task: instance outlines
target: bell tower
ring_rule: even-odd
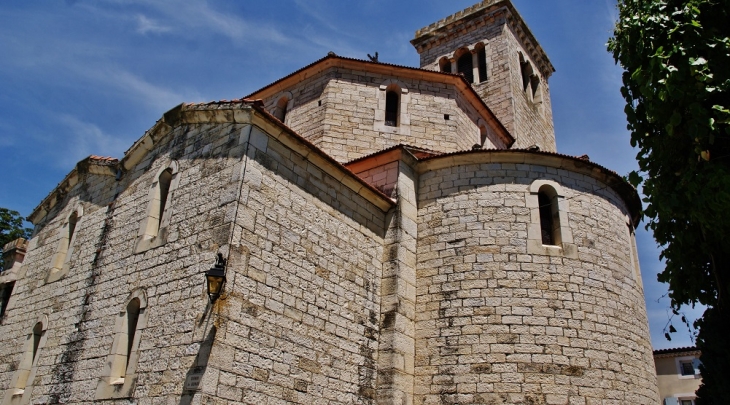
[[[513,149],[527,148],[537,145],[541,150],[555,152],[556,148],[548,79],[555,70],[545,53],[510,0],[486,0],[419,30],[411,42],[419,53],[421,68],[455,74],[462,74],[471,84],[487,105],[516,139]]]

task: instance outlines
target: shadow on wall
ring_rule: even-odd
[[[206,337],[201,344],[201,345],[193,363],[186,375],[183,390],[183,394],[178,405],[191,405],[194,397],[200,386],[202,379],[207,368],[208,362],[217,331],[216,327],[212,326]]]

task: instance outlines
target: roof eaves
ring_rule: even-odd
[[[552,152],[530,150],[526,149],[478,149],[444,153],[439,155],[425,157],[419,160],[425,162],[441,158],[463,155],[488,153],[491,154],[514,154],[519,153],[530,154],[538,156],[551,156],[575,162],[575,167],[588,167],[597,170],[607,176],[607,186],[611,188],[623,198],[628,208],[632,214],[631,219],[635,227],[640,222],[642,206],[641,200],[636,189],[616,172],[584,158]]]
[[[449,73],[381,62],[376,62],[346,57],[341,56],[331,53],[326,56],[244,97],[244,99],[259,98],[261,93],[284,82],[285,81],[319,65],[327,62],[332,63],[338,61],[354,63],[359,65],[367,69],[367,67],[388,67],[411,73],[415,73],[423,78],[427,75],[433,77],[449,78],[456,87],[470,94],[472,101],[476,102],[486,113],[488,119],[498,130],[499,135],[505,143],[506,147],[510,148],[516,140],[480,96],[466,78],[461,74]]]

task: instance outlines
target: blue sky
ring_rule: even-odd
[[[409,42],[416,30],[473,4],[478,0],[291,0],[253,1],[227,0],[69,0],[37,2],[0,2],[0,172],[2,176],[0,206],[14,209],[26,216],[79,161],[90,154],[119,157],[167,110],[182,102],[198,102],[241,97],[334,51],[340,55],[363,59],[377,51],[382,62],[418,66],[418,55]],[[512,0],[551,59],[557,71],[549,80],[559,153],[577,155],[588,154],[592,160],[623,175],[636,168],[619,91],[621,71],[604,48],[616,17],[615,0]],[[680,330],[669,343],[662,336],[670,310],[665,286],[656,282],[656,274],[663,269],[655,242],[642,226],[637,236],[654,348],[659,349],[693,344],[678,322],[673,323]],[[693,320],[700,311],[687,310],[688,317]]]

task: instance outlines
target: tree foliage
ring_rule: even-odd
[[[657,278],[668,285],[671,304],[676,311],[680,306],[700,303],[710,308],[696,324],[699,328],[698,343],[703,352],[703,387],[698,391],[699,403],[710,404],[715,399],[730,398],[730,384],[712,383],[727,377],[730,360],[730,349],[721,347],[717,338],[730,327],[730,198],[730,72],[730,0],[619,0],[619,20],[608,46],[616,61],[624,68],[622,94],[627,103],[625,108],[632,145],[638,148],[639,171],[630,174],[630,181],[636,186],[642,185],[646,205],[644,214],[656,240],[662,248],[661,256],[667,265]]]
[[[23,219],[17,211],[15,211],[0,207],[0,252],[5,244],[18,238],[30,238],[31,230],[23,227]],[[2,268],[2,258],[0,258],[0,271]]]

